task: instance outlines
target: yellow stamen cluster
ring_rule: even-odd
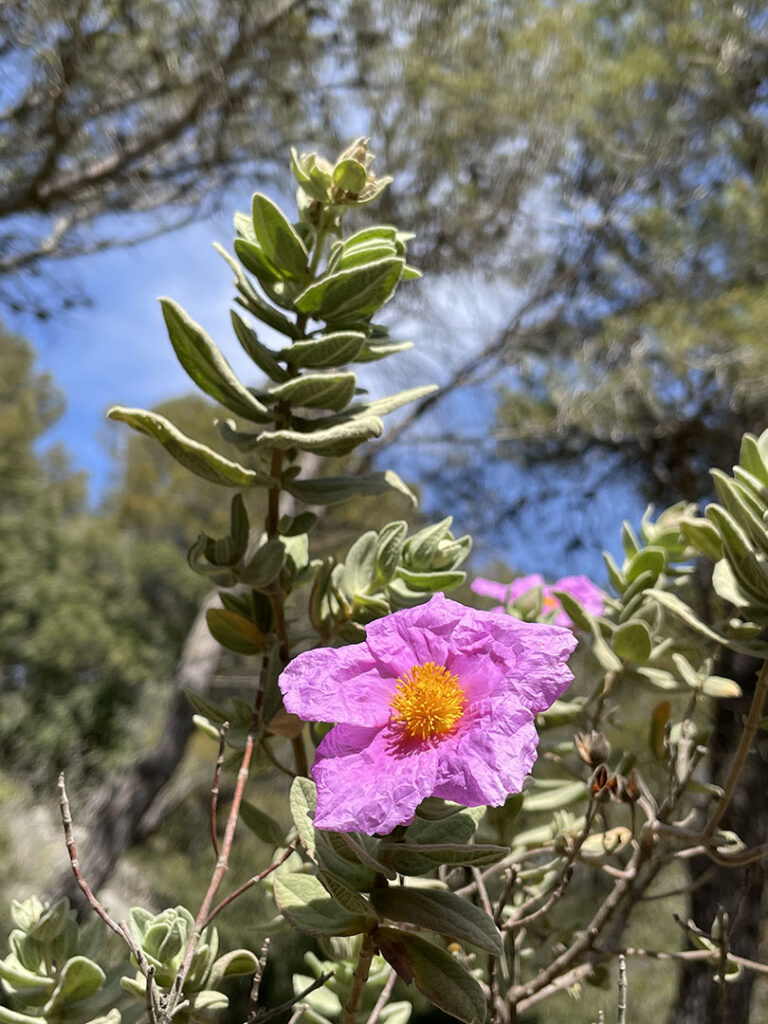
[[[422,739],[448,732],[461,719],[467,702],[464,690],[460,687],[458,676],[449,672],[445,666],[430,662],[416,666],[397,680],[399,684],[391,704],[394,714],[394,721],[401,724],[408,737]]]

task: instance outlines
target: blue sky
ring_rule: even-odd
[[[91,306],[72,310],[51,323],[20,317],[10,324],[36,346],[39,370],[50,372],[67,398],[67,412],[44,440],[64,443],[76,467],[89,473],[91,499],[95,504],[109,486],[114,464],[111,453],[127,427],[106,420],[106,410],[113,404],[145,407],[195,389],[181,368],[168,341],[157,297],[170,295],[210,332],[238,373],[255,383],[248,360],[232,335],[229,318],[232,296],[231,271],[211,247],[215,239],[229,248],[233,231],[223,214],[133,248],[119,249],[55,265],[58,278],[82,286],[93,301]],[[528,488],[525,473],[513,467],[488,466],[482,441],[492,425],[494,383],[462,392],[445,402],[439,416],[420,424],[419,431],[433,439],[442,426],[479,438],[475,452],[470,446],[469,464],[477,479],[477,501],[456,501],[456,529],[476,536],[475,566],[503,560],[526,572],[538,569],[553,575],[585,571],[602,578],[601,550],[607,536],[615,555],[621,518],[638,519],[643,509],[631,489],[618,487],[586,504],[582,499],[590,471],[559,482],[560,491],[545,510],[533,508],[516,519],[509,513]],[[424,302],[417,315],[394,305],[387,312],[395,336],[416,341],[414,351],[365,368],[363,382],[376,396],[419,384],[444,381],[451,367],[488,342],[509,313],[510,294],[501,305],[497,284],[457,279],[438,281],[427,279],[408,286],[419,290]],[[411,479],[421,479],[450,449],[430,442],[413,448],[400,444],[388,450],[385,461]],[[437,519],[452,511],[450,494],[427,488],[424,497],[425,512]],[[584,522],[584,547],[563,551],[562,533]],[[546,467],[539,467],[538,480],[546,478]]]

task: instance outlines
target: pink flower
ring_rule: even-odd
[[[553,594],[553,590],[561,590],[571,595],[592,615],[599,615],[603,613],[604,603],[602,593],[588,577],[581,575],[563,577],[552,585],[546,584],[541,574],[530,574],[519,578],[507,585],[478,576],[471,584],[471,589],[479,595],[493,598],[503,605],[516,600],[535,587],[540,587],[542,591],[542,613],[546,615],[558,610],[553,623],[566,627],[573,627],[573,622],[562,608],[560,602]]]
[[[336,830],[387,833],[397,825],[410,823],[420,801],[431,794],[469,806],[502,804],[510,792],[518,792],[535,759],[538,740],[533,715],[548,708],[574,678],[565,662],[577,643],[570,631],[555,626],[526,623],[510,617],[473,610],[437,594],[425,605],[391,614],[368,625],[366,642],[341,648],[321,648],[298,655],[279,677],[286,709],[305,719],[338,722],[319,744],[312,773],[317,786],[316,827]]]

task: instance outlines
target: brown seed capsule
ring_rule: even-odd
[[[574,743],[581,759],[587,764],[592,767],[606,761],[610,755],[611,749],[610,743],[602,732],[593,730],[588,733],[577,733],[574,738]]]

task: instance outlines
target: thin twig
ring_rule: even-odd
[[[221,726],[219,732],[219,747],[211,793],[210,815],[211,838],[215,856],[218,858],[220,852],[217,833],[217,809],[219,792],[220,776],[223,764],[226,746],[226,737],[231,723],[224,721]]]
[[[295,839],[286,850],[281,857],[259,873],[246,881],[218,904],[208,915],[203,924],[203,928],[207,927],[224,908],[249,889],[260,882],[284,863],[296,849],[299,840]]]
[[[212,902],[227,870],[246,780],[248,776],[255,741],[254,724],[248,735],[222,842],[221,850],[209,886],[197,915],[194,930],[188,941],[183,961],[172,986],[169,1002],[169,1012],[173,1012],[181,994],[197,946],[210,913]],[[254,709],[254,721],[258,710]],[[257,708],[261,707],[257,698]]]
[[[367,1021],[366,1024],[377,1024],[382,1011],[387,1005],[397,979],[396,971],[392,970],[383,987]]]
[[[542,906],[523,917],[513,918],[502,926],[502,930],[506,931],[525,927],[547,913],[564,895],[573,875],[573,866],[569,864],[564,871],[559,883]]]
[[[727,999],[727,989],[726,972],[728,960],[729,916],[722,906],[717,909],[716,922],[717,926],[718,960],[717,982],[718,998],[718,1024],[728,1024]]]
[[[271,940],[268,936],[264,941],[262,945],[253,978],[249,995],[249,1022],[258,1016],[258,1002],[261,984],[266,967]]]
[[[719,956],[719,951],[708,949],[699,949],[668,952],[629,947],[623,951],[626,956],[659,960],[690,961],[708,961],[713,962],[715,958]],[[728,960],[748,970],[768,975],[768,965],[728,952]]]
[[[64,773],[60,772],[58,783],[60,811],[65,835],[65,841],[73,873],[78,886],[83,893],[91,907],[112,931],[124,941],[135,958],[140,969],[149,982],[151,976],[149,967],[143,954],[134,941],[127,927],[114,921],[91,890],[82,873],[73,833],[73,824],[70,807],[66,791]]]
[[[705,834],[711,834],[716,830],[729,806],[746,760],[760,726],[763,714],[763,709],[768,693],[768,658],[761,667],[746,722],[720,798],[705,828]]]
[[[623,954],[618,957],[618,985],[617,1024],[626,1024],[627,1018],[627,995],[628,991],[626,959]]]
[[[375,952],[375,945],[370,935],[366,933],[363,937],[353,978],[352,988],[344,1008],[343,1024],[355,1024],[363,990],[368,979],[372,959]]]
[[[298,994],[280,1005],[264,1011],[260,1011],[255,1015],[250,1015],[245,1024],[264,1024],[275,1017],[294,1006],[312,992],[320,988],[329,980],[334,976],[332,972],[325,972]]]

